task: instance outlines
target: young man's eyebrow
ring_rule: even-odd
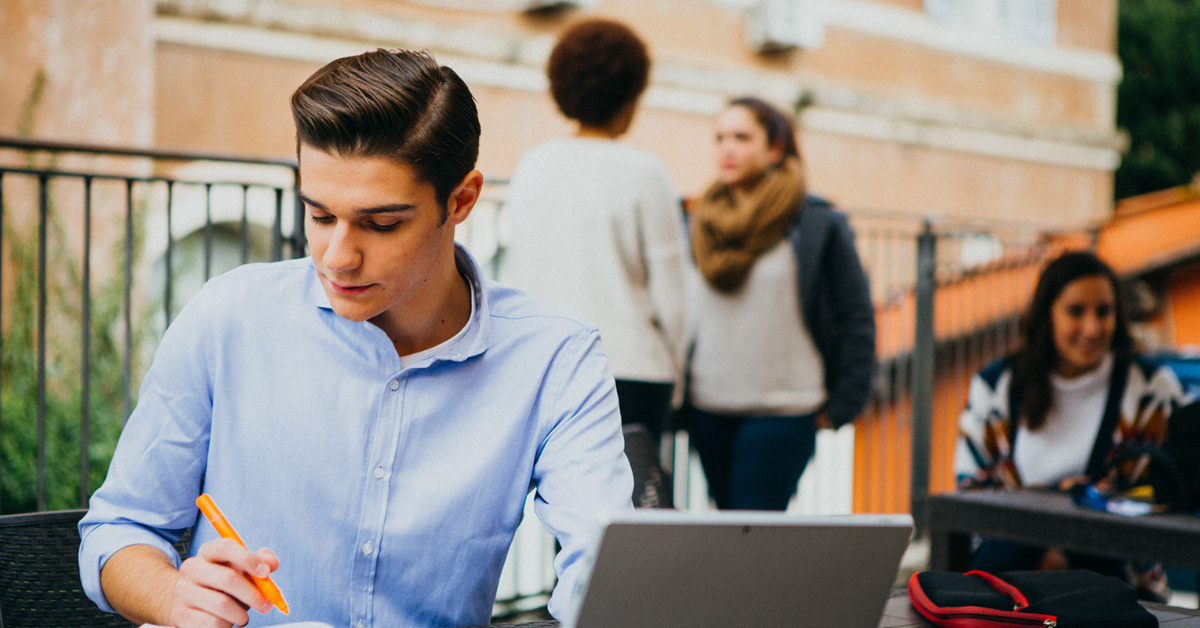
[[[405,203],[395,203],[375,207],[363,208],[356,210],[357,215],[371,215],[376,214],[402,212],[416,209],[416,205]],[[328,211],[326,207],[321,203],[310,198],[301,191],[298,195],[302,202],[323,211]]]

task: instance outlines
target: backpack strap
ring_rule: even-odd
[[[1130,358],[1118,358],[1114,362],[1108,390],[1108,394],[1104,413],[1088,463],[1086,473],[1092,482],[1097,481],[1103,477],[1107,468],[1106,460],[1114,446],[1113,439],[1113,434],[1120,418],[1121,404],[1126,388],[1131,362]]]

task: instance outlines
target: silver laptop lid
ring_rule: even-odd
[[[669,510],[639,510],[611,521],[605,528],[594,556],[590,578],[581,588],[582,600],[576,599],[575,628],[691,628],[749,626],[757,628],[800,627],[876,628],[912,531],[912,518],[907,515],[860,515],[801,517],[779,513],[720,511],[698,513]]]

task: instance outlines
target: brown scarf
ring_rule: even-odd
[[[696,263],[709,284],[720,292],[730,293],[740,288],[757,258],[783,238],[791,224],[800,201],[805,196],[805,183],[800,160],[790,156],[777,167],[768,170],[750,193],[736,203],[730,185],[716,182],[695,202],[692,212],[691,244]]]

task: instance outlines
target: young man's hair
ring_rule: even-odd
[[[474,98],[466,85],[454,71],[437,63],[427,52],[378,50],[335,60],[314,73],[291,96],[291,106],[296,126],[298,151],[301,143],[331,154],[350,157],[385,157],[398,160],[414,168],[418,177],[433,186],[445,220],[448,214],[447,204],[451,192],[476,165],[481,130]]]
[[[650,63],[646,47],[640,38],[623,24],[610,20],[590,19],[575,24],[562,33],[550,56],[547,69],[552,95],[560,111],[567,117],[585,125],[602,126],[613,120],[627,104],[637,100],[647,85]]]

